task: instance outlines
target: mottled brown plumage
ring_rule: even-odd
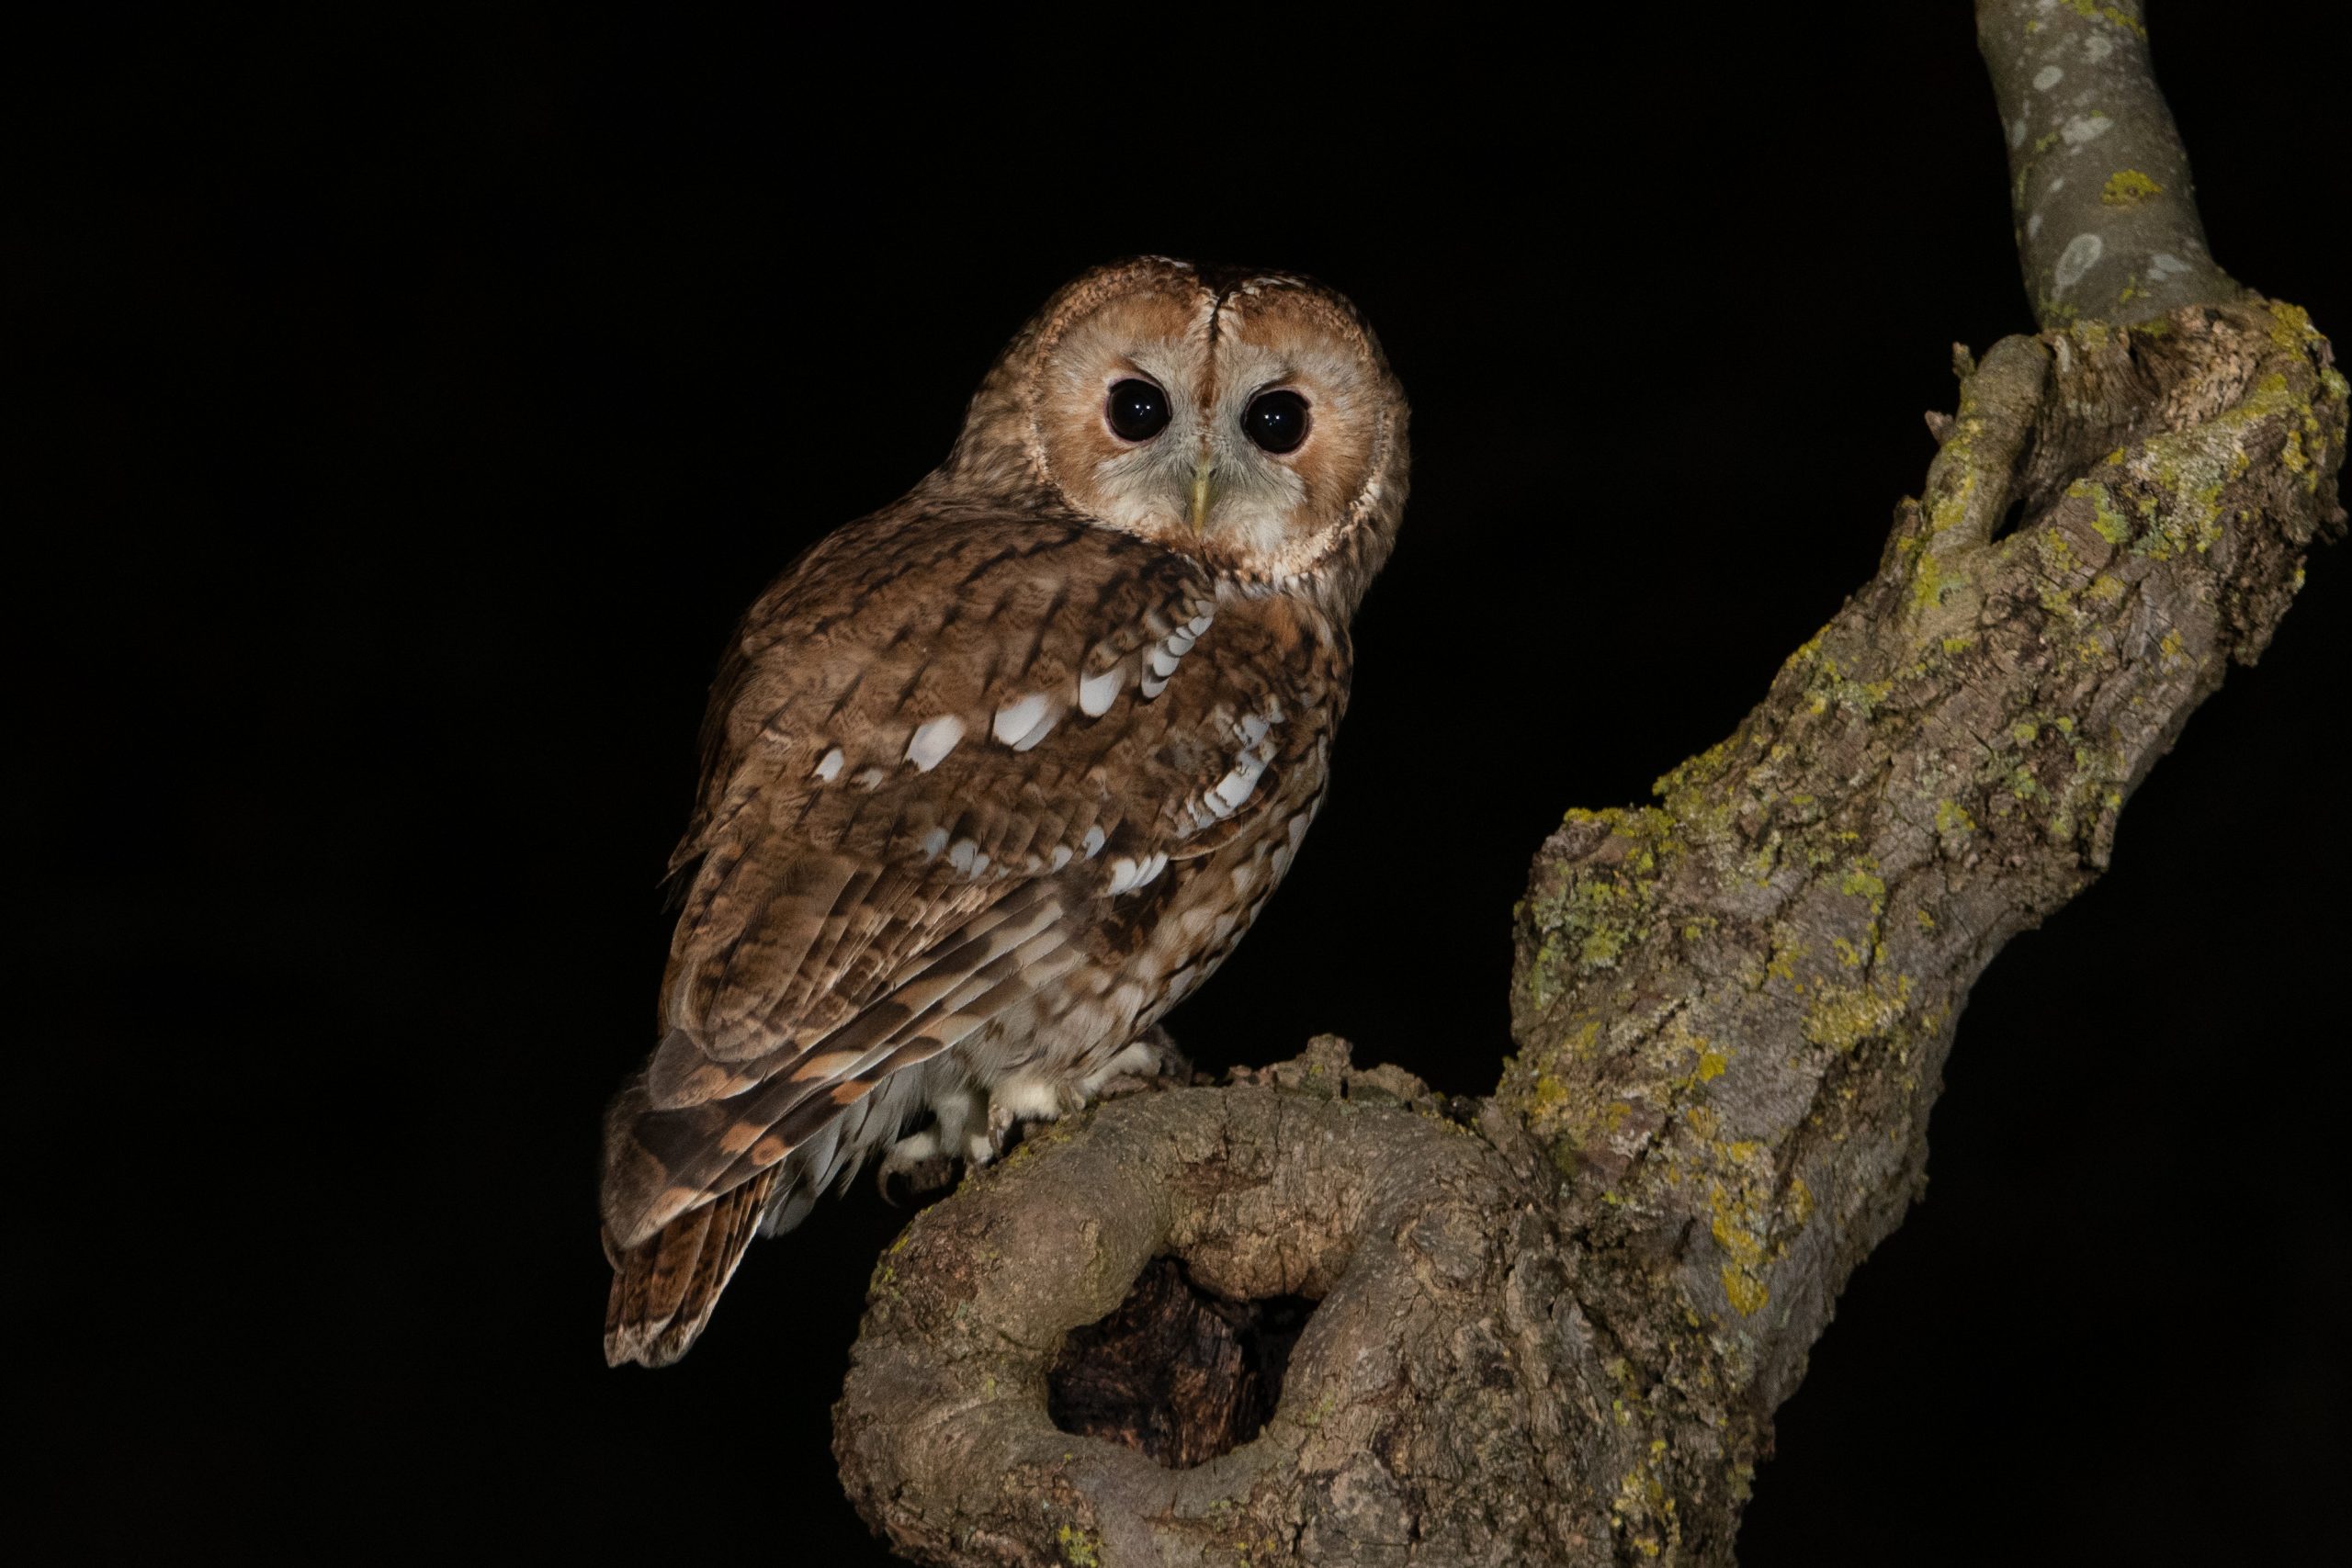
[[[715,685],[703,790],[675,868],[691,875],[662,990],[660,1044],[608,1115],[602,1211],[615,1279],[605,1330],[608,1359],[660,1365],[684,1354],[754,1234],[786,1229],[874,1155],[989,1158],[1012,1120],[1058,1114],[1153,1055],[1138,1040],[1224,959],[1283,874],[1317,805],[1351,667],[1347,623],[1398,525],[1406,473],[1405,404],[1375,344],[1344,299],[1301,278],[1210,276],[1153,257],[1090,273],[1059,292],[990,370],[949,459],[905,499],[815,545],[752,608]],[[1105,400],[1140,381],[1159,393],[1164,426],[1140,437],[1114,428]],[[1273,391],[1306,410],[1304,441],[1279,451],[1248,434],[1274,419]]]

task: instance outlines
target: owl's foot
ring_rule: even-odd
[[[1189,1086],[1193,1080],[1193,1066],[1164,1028],[1157,1025],[1120,1052],[1080,1086],[1089,1100],[1114,1098],[1126,1094]]]
[[[1055,1121],[1084,1106],[1088,1098],[1079,1082],[1020,1076],[998,1084],[990,1093],[985,1134],[977,1132],[968,1138],[969,1157],[976,1166],[989,1163],[1019,1141],[1019,1133],[1032,1123]]]
[[[896,1203],[897,1197],[892,1185],[894,1179],[900,1179],[907,1196],[922,1196],[949,1185],[954,1178],[954,1157],[943,1148],[936,1128],[927,1128],[892,1144],[876,1168],[876,1188],[886,1201]]]

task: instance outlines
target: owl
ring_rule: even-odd
[[[987,373],[946,460],[901,500],[815,544],[755,603],[726,653],[707,720],[703,784],[672,870],[686,886],[659,1001],[659,1044],[608,1111],[603,1163],[602,1234],[614,1273],[605,1336],[608,1361],[665,1365],[691,1346],[752,1238],[786,1231],[878,1155],[885,1172],[945,1157],[987,1162],[1015,1125],[1081,1107],[1112,1077],[1154,1070],[1158,1021],[1226,959],[1287,869],[1317,808],[1351,673],[1351,619],[1398,531],[1408,479],[1407,404],[1374,336],[1347,299],[1311,280],[1147,258],[1089,272],[1055,294]]]

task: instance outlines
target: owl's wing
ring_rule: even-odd
[[[695,867],[663,988],[665,1033],[642,1080],[622,1097],[608,1129],[604,1212],[610,1241],[624,1250],[801,1152],[797,1179],[820,1185],[889,1074],[952,1048],[1090,961],[1109,961],[1144,928],[1136,916],[1168,862],[1210,852],[1262,805],[1285,761],[1326,741],[1334,713],[1328,623],[1306,624],[1286,595],[1220,608],[1200,567],[1140,541],[1072,523],[888,515],[833,536],[755,606],[714,700],[715,733],[697,818],[681,855]]]

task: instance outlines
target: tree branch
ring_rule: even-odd
[[[1447,1106],[1396,1069],[1354,1070],[1337,1042],[1230,1085],[1123,1099],[1051,1131],[916,1219],[879,1269],[837,1422],[837,1454],[852,1497],[901,1552],[942,1564],[1728,1562],[1752,1468],[1851,1269],[1897,1224],[1924,1171],[1926,1122],[1968,988],[2002,945],[2082,890],[2107,863],[2120,807],[2233,662],[2256,659],[2299,587],[2308,547],[2345,521],[2337,498],[2348,389],[2301,310],[2243,295],[2206,261],[2177,146],[2131,12],[1991,0],[1979,10],[2007,122],[2053,60],[2086,60],[2086,74],[2111,127],[2074,145],[2126,149],[2165,190],[2093,213],[2053,152],[2021,153],[2022,260],[2052,329],[1969,360],[1920,499],[1901,503],[1878,572],[1800,649],[1733,735],[1660,779],[1650,805],[1571,813],[1539,852],[1516,923],[1512,1057],[1490,1100]],[[1157,1257],[1176,1257],[1200,1289],[1237,1303],[1294,1293],[1317,1299],[1263,1430],[1185,1470],[1051,1423],[1047,1385],[1069,1332],[1111,1314]],[[2101,242],[2083,269],[2041,243],[2052,226]]]
[[[2039,340],[2006,339],[1970,379],[1924,502],[1902,505],[1878,575],[1784,665],[1769,695],[1730,738],[1660,780],[1656,805],[1570,816],[1540,853],[1521,917],[1513,1010],[1521,1048],[1498,1091],[1568,1174],[1563,1223],[1611,1268],[1575,1267],[1582,1306],[1625,1356],[1684,1499],[1754,1453],[1747,1444],[1794,1386],[1845,1278],[1899,1219],[1924,1175],[1927,1119],[1967,989],[2001,946],[2081,891],[2107,863],[2120,807],[2232,661],[2258,655],[2300,581],[2302,555],[2336,509],[2332,474],[2344,447],[2345,384],[2298,310],[2260,305],[2189,309],[2140,332],[2087,324]],[[2014,495],[2025,524],[2005,539],[1986,531]],[[1668,1540],[1676,1519],[1654,1512],[1626,1527]]]
[[[2044,328],[2087,317],[2125,324],[2149,320],[2185,305],[2243,299],[2246,292],[2212,262],[2195,203],[2187,154],[2154,76],[2138,0],[1978,0],[1978,40],[1994,85],[2009,155],[2017,243],[2036,318]]]
[[[1509,1561],[1530,1541],[1560,1544],[1605,1517],[1556,1442],[1563,1418],[1598,1423],[1610,1393],[1578,1339],[1546,1206],[1527,1203],[1528,1172],[1502,1152],[1522,1143],[1498,1120],[1493,1143],[1439,1117],[1425,1089],[1394,1068],[1353,1073],[1342,1043],[1328,1040],[1255,1083],[1131,1097],[1025,1145],[1003,1168],[921,1216],[880,1268],[837,1425],[837,1450],[854,1497],[904,1553],[938,1562],[1399,1562],[1426,1517],[1457,1519],[1466,1561]],[[1113,1311],[1149,1261],[1179,1256],[1194,1280],[1232,1301],[1302,1293],[1320,1300],[1292,1355],[1278,1411],[1255,1440],[1191,1469],[1168,1469],[1131,1449],[1057,1430],[1046,1415],[1047,1371],[1062,1336]]]

